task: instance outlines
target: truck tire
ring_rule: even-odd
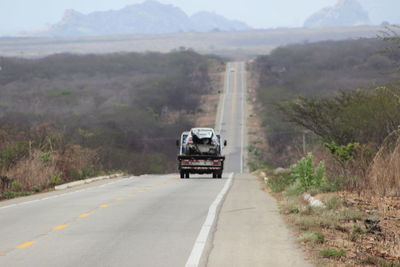
[[[217,174],[214,172],[212,175],[213,180],[214,179],[217,178]]]
[[[185,178],[189,179],[190,178],[190,174],[191,173],[187,172],[186,171]]]
[[[222,172],[217,174],[219,175],[217,176],[220,180],[222,177]]]
[[[180,173],[180,178],[183,179],[185,178],[185,174],[182,170]]]

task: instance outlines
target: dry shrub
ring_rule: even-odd
[[[57,168],[60,172],[64,174],[64,179],[69,180],[85,178],[90,173],[87,173],[95,170],[99,164],[99,159],[96,151],[91,149],[83,148],[78,145],[67,145],[62,151],[56,154],[55,159],[55,164]]]
[[[58,148],[56,147],[60,145],[63,143],[63,136],[61,132],[55,128],[55,126],[51,123],[44,123],[37,125],[33,126],[30,130],[30,139],[33,140],[33,144],[41,150],[52,151]]]
[[[31,191],[37,188],[43,189],[48,186],[52,177],[57,174],[57,170],[51,161],[51,154],[49,154],[48,160],[43,157],[44,153],[38,150],[33,150],[30,159],[29,157],[21,160],[7,172],[7,176],[13,178],[12,186],[17,187],[12,189],[16,191]]]
[[[316,161],[324,161],[328,180],[330,184],[331,189],[335,191],[339,190],[347,190],[360,193],[370,188],[368,176],[368,171],[375,155],[377,150],[376,145],[371,143],[367,145],[360,145],[355,148],[353,148],[351,157],[347,160],[342,160],[337,156],[333,154],[325,148],[321,147],[315,147],[313,150],[313,154]]]
[[[383,143],[378,152],[375,156],[368,170],[368,181],[369,189],[373,192],[380,195],[387,196],[400,196],[400,130],[397,130],[388,136]]]

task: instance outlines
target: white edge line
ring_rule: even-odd
[[[241,121],[242,119],[241,132],[241,161],[240,168],[242,174],[244,170],[244,155],[243,157],[244,151],[244,144],[245,124],[245,107],[246,95],[245,80],[246,76],[244,75],[245,73],[245,66],[242,62],[241,67],[241,75],[242,95],[242,99],[241,103],[242,111],[242,116]]]
[[[201,258],[203,254],[204,250],[206,244],[212,228],[215,222],[217,211],[220,204],[224,198],[230,187],[232,183],[233,177],[233,173],[231,173],[228,179],[223,188],[209,208],[209,210],[205,221],[196,240],[190,255],[186,263],[185,267],[198,267],[200,263]]]

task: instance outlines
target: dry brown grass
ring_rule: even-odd
[[[10,183],[7,189],[16,192],[25,192],[40,191],[47,188],[67,181],[85,178],[92,173],[96,168],[98,160],[97,153],[93,150],[83,148],[77,145],[70,145],[65,147],[62,151],[44,152],[38,149],[32,150],[29,156],[20,160],[4,174],[10,178]]]
[[[59,153],[55,154],[55,165],[59,171],[65,175],[64,180],[71,180],[79,178],[84,178],[85,174],[81,172],[86,169],[95,169],[99,159],[96,151],[90,149],[84,148],[78,145],[68,145],[64,150]]]
[[[7,172],[7,177],[12,177],[12,181],[11,188],[14,191],[31,191],[35,188],[43,189],[47,187],[52,177],[57,174],[57,170],[52,162],[44,160],[43,156],[43,152],[36,150],[32,152],[31,157],[21,160],[12,168]]]
[[[368,189],[376,194],[384,196],[393,196],[400,197],[400,131],[396,131],[388,136],[376,155],[368,171]]]

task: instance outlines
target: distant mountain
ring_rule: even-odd
[[[362,25],[366,25],[370,24],[369,14],[361,5],[357,0],[339,0],[335,6],[325,8],[310,16],[304,23],[304,27],[308,28],[329,27],[354,26]]]
[[[207,12],[199,12],[191,16],[191,20],[196,30],[202,32],[207,32],[211,30],[228,31],[237,31],[250,30],[249,26],[242,22],[235,20],[229,20],[224,17],[219,15],[215,13]]]
[[[41,32],[35,35],[46,36],[58,36],[62,37],[81,36],[107,35],[116,34],[158,34],[184,32],[206,32],[218,30],[223,31],[238,31],[250,29],[246,24],[238,21],[229,20],[223,17],[213,13],[203,12],[198,13],[190,17],[180,9],[172,5],[162,4],[156,1],[150,0],[143,3],[128,6],[120,10],[116,10],[96,12],[85,15],[73,10],[67,10],[60,22]]]

